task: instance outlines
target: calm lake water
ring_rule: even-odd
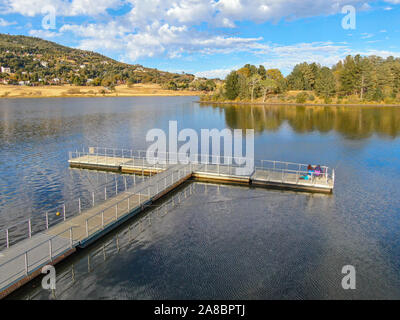
[[[168,120],[178,120],[178,129],[192,128],[198,131],[202,128],[255,129],[255,158],[327,165],[336,169],[336,188],[333,196],[189,182],[162,203],[134,219],[112,234],[57,266],[57,290],[52,294],[40,288],[40,281],[31,282],[10,297],[21,299],[306,299],[400,298],[400,118],[400,109],[391,108],[248,106],[213,106],[196,104],[197,97],[130,98],[0,99],[0,229],[29,217],[34,217],[46,211],[53,212],[64,202],[73,201],[80,197],[86,202],[89,190],[123,177],[109,173],[68,168],[68,151],[94,146],[134,149],[146,149],[145,135],[150,128],[168,129]],[[341,286],[343,265],[354,265],[357,271],[357,290],[345,291]]]

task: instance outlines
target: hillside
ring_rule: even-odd
[[[66,47],[53,42],[31,37],[0,34],[0,64],[1,68],[0,83],[12,85],[18,84],[31,86],[46,85],[58,85],[69,84],[77,86],[103,86],[113,89],[115,85],[152,84],[159,84],[163,89],[174,90],[192,89],[197,91],[199,83],[207,83],[206,79],[194,81],[195,76],[190,74],[179,74],[160,71],[156,69],[147,68],[140,65],[132,65],[119,62],[97,53]]]

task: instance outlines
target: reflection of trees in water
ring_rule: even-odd
[[[227,125],[232,129],[236,128],[245,129],[253,128],[256,132],[260,133],[264,131],[277,131],[286,120],[296,133],[304,133],[316,131],[323,133],[329,132],[333,130],[351,139],[360,139],[367,138],[374,134],[394,138],[398,136],[400,132],[400,108],[390,107],[362,107],[302,106],[261,106],[239,105],[218,105],[217,107],[224,111]]]

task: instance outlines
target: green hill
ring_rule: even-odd
[[[11,84],[41,85],[64,84],[102,86],[110,87],[121,84],[150,83],[155,83],[172,90],[187,89],[194,80],[194,75],[184,73],[180,74],[165,72],[150,68],[146,68],[140,65],[132,65],[119,62],[97,53],[93,52],[66,47],[53,42],[34,37],[0,34],[0,66],[3,67],[0,74],[0,82]]]

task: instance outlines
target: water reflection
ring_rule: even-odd
[[[261,133],[265,131],[278,131],[286,121],[296,133],[307,133],[317,131],[321,133],[326,133],[334,131],[350,139],[363,139],[368,138],[375,134],[386,137],[395,138],[400,135],[400,108],[392,107],[344,107],[300,106],[281,106],[221,105],[216,105],[212,107],[223,110],[225,113],[226,124],[231,128],[254,129],[257,133]],[[209,105],[203,105],[204,108],[209,108]]]

